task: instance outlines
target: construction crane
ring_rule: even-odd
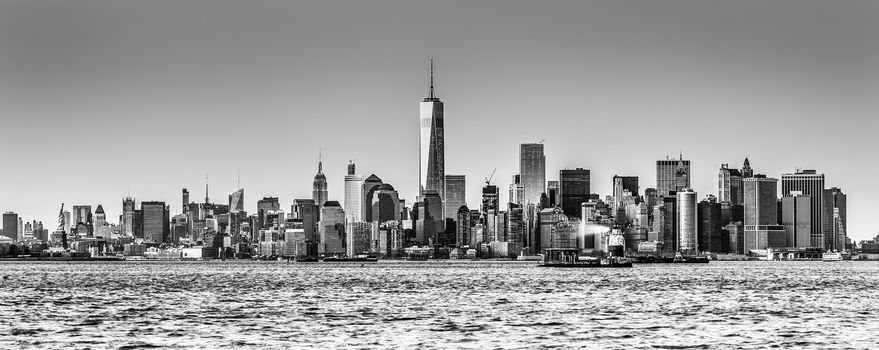
[[[497,169],[495,168],[494,168],[491,174],[487,177],[485,179],[486,186],[490,185],[490,182]]]
[[[546,138],[542,139],[537,143],[539,144],[543,144],[545,140],[545,139]]]

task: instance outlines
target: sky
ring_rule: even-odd
[[[610,195],[612,175],[639,175],[642,189],[655,186],[655,160],[681,154],[692,161],[692,187],[702,196],[717,193],[717,175],[721,162],[738,168],[747,155],[756,172],[777,178],[798,168],[813,168],[826,175],[826,187],[839,186],[848,196],[848,232],[854,240],[870,239],[879,232],[868,220],[878,209],[873,174],[879,173],[875,152],[879,147],[879,2],[788,0],[440,1],[92,0],[0,0],[0,211],[15,211],[26,220],[41,220],[53,230],[61,203],[103,205],[111,222],[117,221],[123,196],[170,203],[172,215],[181,212],[180,188],[189,188],[194,200],[203,197],[206,175],[212,201],[225,202],[240,180],[250,212],[259,198],[275,195],[287,209],[294,198],[309,198],[320,151],[331,200],[342,200],[346,164],[353,159],[360,173],[378,175],[411,204],[418,188],[418,108],[428,89],[429,58],[435,58],[436,94],[445,104],[446,174],[466,174],[468,205],[477,205],[484,178],[497,169],[491,183],[501,186],[503,201],[512,175],[518,172],[518,144],[545,140],[547,180],[557,180],[559,169],[582,167],[592,170],[592,192]]]

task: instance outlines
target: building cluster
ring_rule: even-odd
[[[592,192],[589,168],[559,169],[557,179],[547,179],[545,148],[542,142],[519,145],[519,172],[511,179],[507,204],[499,201],[500,188],[492,183],[493,173],[485,179],[480,203],[466,203],[465,176],[445,173],[443,102],[435,95],[432,68],[429,95],[420,104],[419,194],[409,206],[392,185],[384,182],[377,174],[359,174],[354,163],[350,161],[344,178],[343,201],[331,200],[321,160],[313,182],[312,198],[294,198],[288,211],[277,196],[258,199],[255,213],[245,211],[244,188],[237,190],[222,204],[210,202],[207,185],[203,203],[191,201],[188,189],[182,189],[182,213],[171,217],[169,204],[147,200],[138,206],[134,198],[124,197],[118,224],[108,223],[101,204],[93,213],[89,205],[74,206],[72,212],[61,210],[58,229],[50,233],[38,222],[23,224],[15,213],[4,213],[2,235],[13,241],[101,254],[141,254],[148,248],[202,247],[206,256],[317,258],[331,256],[427,257],[448,258],[485,257],[512,258],[521,255],[536,255],[548,248],[576,248],[585,254],[604,254],[622,236],[622,247],[630,254],[692,254],[705,253],[750,255],[782,250],[789,252],[840,251],[852,248],[846,233],[846,195],[837,187],[826,188],[824,175],[809,169],[781,175],[781,190],[778,179],[755,173],[746,157],[741,170],[722,164],[719,169],[717,192],[701,199],[691,187],[691,162],[681,157],[656,160],[656,186],[642,190],[637,176],[612,176],[613,193],[604,197]]]

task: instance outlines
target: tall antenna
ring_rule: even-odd
[[[430,85],[429,96],[430,100],[435,98],[434,87],[434,68],[433,57],[431,57],[430,62]]]
[[[208,180],[208,174],[206,174],[205,195],[205,203],[210,203],[209,201],[209,197]]]

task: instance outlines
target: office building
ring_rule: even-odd
[[[398,193],[391,184],[382,183],[371,192],[370,197],[372,202],[367,208],[370,214],[368,222],[381,223],[388,221],[402,221],[402,215],[401,203]]]
[[[520,201],[521,204],[536,204],[540,203],[541,195],[546,192],[546,175],[544,149],[544,145],[541,143],[520,144],[520,170],[519,174],[522,187],[523,195]],[[560,182],[560,189],[564,192],[564,184]]]
[[[466,206],[466,186],[465,175],[445,175],[445,197],[443,197],[445,204],[444,203],[445,218],[454,219],[457,217],[458,210],[462,206]]]
[[[722,219],[721,218],[721,204],[710,200],[704,200],[698,203],[698,231],[697,244],[699,252],[725,253],[729,250],[728,245],[728,237],[724,236]]]
[[[499,209],[499,196],[498,187],[494,185],[485,185],[482,190],[482,204],[480,208],[482,213],[496,213]]]
[[[627,191],[634,197],[639,196],[639,178],[636,176],[622,176],[614,175],[612,181],[614,204],[614,208],[619,208],[623,203],[624,192]]]
[[[135,201],[132,197],[124,197],[122,203],[122,207],[121,226],[121,232],[122,236],[127,237],[134,237],[134,221]]]
[[[360,211],[361,221],[368,222],[373,222],[372,213],[373,194],[375,190],[379,188],[379,186],[383,184],[382,180],[374,174],[372,174],[364,179],[361,187],[361,206]]]
[[[378,223],[360,222],[346,222],[346,255],[353,257],[359,255],[366,255],[372,252],[372,241],[374,229],[378,227]]]
[[[788,196],[795,192],[811,197],[811,226],[810,241],[811,247],[823,248],[827,248],[825,238],[824,223],[827,217],[824,207],[824,174],[817,174],[815,170],[801,170],[794,173],[782,174],[782,196]]]
[[[345,245],[347,239],[346,234],[345,215],[342,206],[336,201],[326,201],[321,211],[319,226],[319,236],[318,253],[323,256],[345,255],[347,253]]]
[[[825,230],[826,234],[825,243],[829,245],[828,249],[840,251],[846,250],[847,235],[846,226],[847,222],[846,195],[838,187],[833,187],[824,191],[825,211],[826,220],[829,226]]]
[[[155,243],[164,243],[168,242],[170,231],[170,211],[169,207],[165,205],[165,202],[153,201],[143,202],[141,204],[143,235],[144,240]]]
[[[727,202],[736,205],[741,205],[743,193],[742,182],[743,177],[740,171],[736,169],[729,168],[728,164],[724,163],[721,166],[718,177],[718,193],[717,197],[719,202]]]
[[[19,217],[17,213],[11,212],[5,212],[3,215],[3,228],[2,235],[14,241],[18,241],[18,229]]]
[[[356,174],[356,170],[355,163],[349,161],[347,174],[344,179],[344,210],[346,214],[346,220],[353,222],[363,221],[363,187],[364,179],[363,175]]]
[[[443,211],[442,200],[437,192],[433,191],[425,191],[422,195],[422,201],[417,204],[417,218],[415,224],[416,241],[420,244],[428,245],[436,241],[436,235],[445,231],[445,220]]]
[[[697,208],[697,193],[691,189],[685,187],[676,192],[678,213],[679,250],[683,252],[694,252],[698,250],[697,221],[698,217]]]
[[[559,176],[559,189],[561,201],[561,208],[564,214],[572,218],[578,218],[581,213],[581,204],[589,201],[590,191],[590,171],[582,168],[575,169],[565,169],[560,171]]]
[[[259,220],[257,229],[268,229],[271,223],[268,219],[268,217],[271,213],[276,212],[280,210],[280,205],[278,197],[265,197],[257,202],[257,215],[259,216]]]
[[[443,103],[434,93],[433,62],[431,59],[429,96],[420,103],[420,123],[419,194],[429,191],[433,191],[443,199],[445,195],[444,146],[444,126]]]
[[[229,196],[229,211],[232,212],[245,211],[245,206],[244,208],[245,202],[244,189],[240,188],[234,192]]]
[[[319,160],[318,169],[318,173],[314,176],[313,187],[313,199],[318,209],[318,212],[322,214],[323,213],[322,209],[325,203],[328,199],[328,195],[327,182],[326,177],[322,170],[322,162],[323,161]]]
[[[752,177],[743,179],[744,207],[744,252],[751,250],[764,250],[768,248],[781,248],[786,246],[785,232],[783,226],[778,224],[778,214],[777,179],[756,175]]]
[[[805,248],[811,246],[812,221],[811,212],[811,197],[803,195],[799,192],[792,192],[791,194],[782,197],[782,224],[785,231],[786,241],[786,247]]]
[[[547,195],[549,202],[547,207],[553,207],[561,205],[559,186],[559,181],[547,181]]]
[[[668,196],[674,192],[690,187],[690,161],[683,159],[682,154],[679,160],[672,159],[660,160],[656,161],[657,177],[657,191],[660,196]]]

